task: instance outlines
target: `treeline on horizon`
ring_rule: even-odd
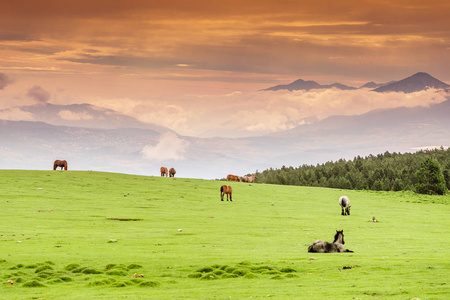
[[[382,154],[375,155],[371,155],[364,157],[357,156],[352,160],[341,159],[335,162],[327,162],[323,164],[311,165],[303,165],[297,168],[283,166],[279,169],[270,168],[262,172],[258,172],[257,183],[304,186],[364,190],[387,191],[397,191],[410,190],[415,191],[419,182],[418,173],[424,161],[428,158],[438,162],[444,179],[447,191],[450,189],[450,147],[446,150],[442,147],[439,149],[427,150],[423,150],[413,153],[405,153],[403,154],[386,152]]]

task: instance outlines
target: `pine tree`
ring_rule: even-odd
[[[422,161],[420,169],[416,172],[417,182],[415,188],[417,193],[426,194],[435,194],[442,195],[446,193],[447,191],[444,176],[440,165],[438,161],[429,157],[427,157]]]

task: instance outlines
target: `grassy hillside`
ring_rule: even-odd
[[[149,299],[236,299],[273,297],[279,299],[354,299],[446,299],[450,294],[450,251],[448,245],[450,241],[450,196],[428,196],[405,192],[375,192],[256,184],[232,183],[234,202],[220,201],[219,188],[225,182],[175,178],[148,177],[96,172],[57,171],[4,171],[0,172],[0,279],[0,299]],[[344,229],[346,245],[353,253],[319,254],[307,253],[307,246],[317,239],[331,241],[336,229]],[[341,216],[337,198],[345,194],[351,199],[351,216]],[[374,215],[380,222],[370,222]],[[145,277],[134,278],[134,273]],[[7,284],[10,279],[16,284]]]

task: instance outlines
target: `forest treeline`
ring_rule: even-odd
[[[392,153],[386,152],[382,154],[375,155],[371,155],[364,157],[357,156],[352,160],[341,159],[335,162],[327,162],[323,164],[311,165],[303,165],[296,168],[283,166],[279,169],[270,168],[262,172],[258,172],[257,182],[271,184],[292,185],[349,189],[363,190],[392,191],[410,190],[415,191],[419,180],[417,173],[421,168],[425,160],[431,160],[439,163],[446,187],[446,192],[450,187],[450,148],[446,149],[442,147],[439,149],[418,151],[414,153]]]

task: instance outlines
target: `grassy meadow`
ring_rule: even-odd
[[[64,171],[30,171],[0,170],[0,299],[257,299],[261,298],[300,299],[450,299],[450,195],[442,196],[417,195],[411,192],[378,192],[240,183],[229,183],[233,188],[233,202],[220,201],[219,187],[225,182],[208,180],[150,177],[98,172]],[[307,248],[313,241],[320,239],[332,242],[337,229],[344,230],[345,247],[355,252],[327,254],[308,253]],[[351,216],[342,216],[337,200],[343,194],[351,199]],[[379,222],[370,222],[374,215]]]

